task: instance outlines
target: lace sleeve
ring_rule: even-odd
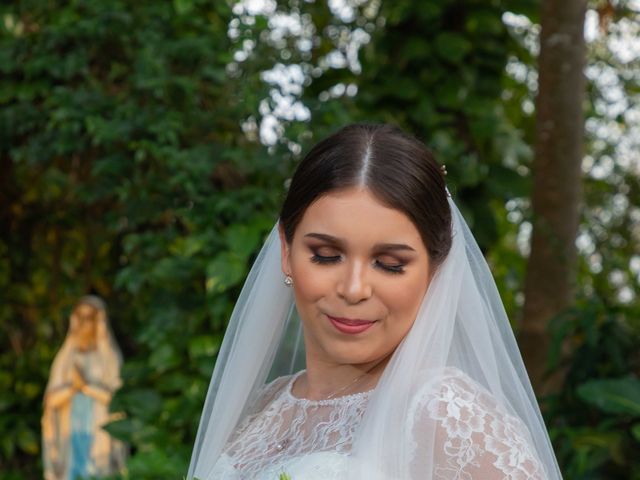
[[[420,389],[412,405],[410,422],[414,445],[412,460],[420,456],[422,439],[418,437],[421,432],[434,431],[433,450],[434,480],[470,480],[474,479],[493,480],[543,480],[547,478],[536,454],[527,428],[520,420],[507,412],[488,391],[457,369],[448,368],[444,374]],[[422,429],[427,425],[432,425],[431,429]]]

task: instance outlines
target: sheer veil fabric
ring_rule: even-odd
[[[449,253],[432,280],[413,326],[393,354],[374,390],[369,394],[366,409],[350,440],[349,460],[345,479],[375,479],[502,478],[561,479],[561,475],[508,319],[490,270],[473,236],[451,197],[453,243]],[[282,283],[278,234],[274,227],[253,266],[232,315],[214,370],[204,407],[187,478],[215,479],[214,468],[237,427],[254,405],[269,380],[295,372],[305,362],[300,323],[296,318],[292,291]],[[462,455],[474,455],[473,440],[483,438],[498,469],[483,474],[482,466],[476,461],[476,476],[467,476],[461,462]],[[453,410],[475,412],[475,417],[466,425],[442,418]],[[516,469],[525,462],[522,451],[528,451],[537,463],[528,476]],[[523,448],[513,449],[510,443],[517,442]],[[467,465],[476,460],[467,458]]]

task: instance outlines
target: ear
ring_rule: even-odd
[[[278,227],[281,249],[281,268],[284,275],[290,275],[291,271],[290,264],[290,246],[287,241],[285,237],[284,229],[283,225],[279,221]]]

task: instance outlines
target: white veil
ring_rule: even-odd
[[[549,438],[495,283],[485,260],[455,203],[449,198],[452,215],[453,240],[451,250],[432,280],[411,330],[395,351],[371,396],[361,424],[356,432],[352,448],[348,479],[432,479],[436,453],[435,427],[433,421],[411,426],[412,435],[408,435],[406,419],[413,415],[411,398],[417,386],[429,381],[430,376],[449,367],[455,368],[490,394],[501,408],[520,421],[526,428],[524,434],[549,479],[560,479],[561,476]],[[294,372],[304,360],[299,321],[295,320],[293,294],[282,282],[278,235],[275,227],[270,234],[249,275],[232,315],[213,374],[202,415],[187,478],[207,480],[228,439],[256,397],[257,391],[269,378]],[[414,453],[416,429],[420,438],[420,463],[410,462],[408,457]]]

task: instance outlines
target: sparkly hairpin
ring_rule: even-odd
[[[443,176],[446,176],[448,172],[447,171],[446,164],[445,166],[444,164],[440,166],[440,170]]]

